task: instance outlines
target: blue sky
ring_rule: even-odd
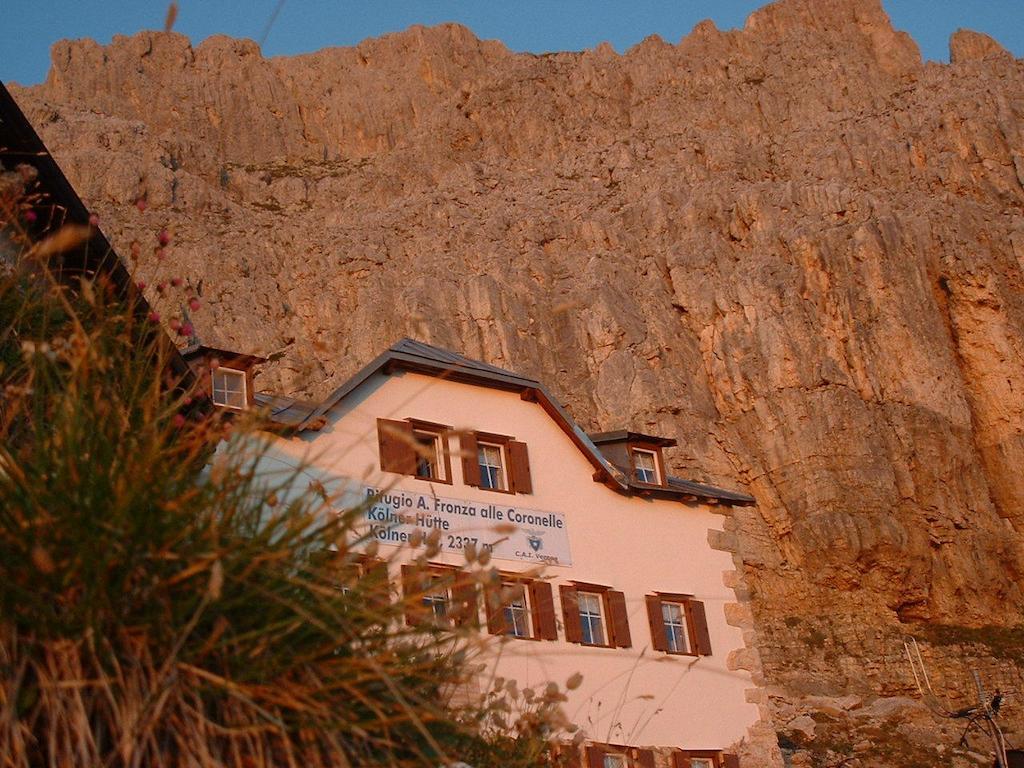
[[[675,43],[699,21],[711,17],[720,28],[740,27],[749,13],[766,2],[757,0],[284,0],[263,46],[265,55],[295,54],[331,46],[348,45],[418,23],[427,25],[456,20],[472,29],[481,38],[498,38],[515,51],[583,50],[606,40],[621,52],[654,32]],[[61,38],[91,37],[105,43],[115,34],[130,34],[142,29],[162,28],[168,4],[165,0],[0,0],[0,80],[32,84],[46,78],[51,44]],[[961,26],[991,34],[1018,57],[1024,56],[1024,0],[882,0],[896,27],[912,34],[927,59],[948,60],[948,35]],[[179,0],[180,13],[175,29],[189,36],[194,44],[215,33],[259,40],[280,0]]]

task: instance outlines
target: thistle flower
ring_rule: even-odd
[[[193,297],[189,300],[188,305],[191,311],[197,311],[202,307],[200,302],[197,298]]]
[[[170,280],[171,285],[174,287],[179,287],[183,284],[183,280],[179,277],[175,277]]]
[[[158,312],[152,310],[148,316],[149,321],[153,323],[160,323],[160,316]]]
[[[165,229],[161,229],[158,235],[158,241],[161,246],[165,246],[169,243],[171,238],[169,232]]]

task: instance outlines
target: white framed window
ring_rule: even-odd
[[[433,582],[428,590],[422,595],[422,602],[428,617],[439,623],[445,623],[449,620],[452,598],[449,588],[439,583],[441,579],[432,579]]]
[[[627,760],[626,756],[622,754],[606,753],[603,757],[603,768],[627,768]]]
[[[478,461],[480,469],[481,488],[495,490],[507,490],[505,476],[502,446],[484,443],[478,443]]]
[[[441,460],[442,452],[441,440],[442,436],[436,432],[418,429],[412,431],[415,445],[416,459],[415,476],[422,479],[447,480],[445,473],[445,463]]]
[[[684,654],[689,653],[687,638],[688,634],[685,618],[685,610],[683,604],[672,602],[661,602],[663,623],[668,652]]]
[[[654,451],[650,451],[642,449],[634,449],[632,452],[634,467],[634,474],[637,481],[652,484],[660,484],[660,480],[658,468],[657,455]]]
[[[577,596],[581,628],[582,643],[590,645],[606,645],[606,635],[602,610],[602,594],[580,591]]]
[[[237,409],[245,409],[247,405],[246,376],[243,371],[220,366],[211,371],[212,385],[212,400],[217,405]]]
[[[505,630],[505,634],[516,637],[525,638],[533,637],[531,622],[531,607],[528,602],[527,591],[524,585],[520,583],[502,583],[502,593],[506,598],[502,605],[502,613]]]

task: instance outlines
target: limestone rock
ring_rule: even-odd
[[[951,63],[956,64],[993,57],[1000,58],[1013,58],[998,42],[988,35],[975,31],[963,29],[959,29],[951,36],[949,46]]]
[[[136,272],[148,284],[185,274],[206,305],[195,319],[206,341],[255,353],[283,353],[256,382],[265,388],[308,396],[323,395],[399,336],[410,335],[542,378],[587,428],[629,428],[676,436],[675,472],[751,490],[759,507],[733,510],[728,537],[744,577],[743,604],[778,724],[813,717],[815,760],[844,743],[906,741],[872,766],[913,764],[913,749],[955,748],[959,736],[904,700],[916,695],[903,652],[902,635],[919,634],[942,695],[955,703],[971,692],[971,666],[1005,689],[1022,689],[1024,598],[1024,67],[983,36],[959,31],[951,42],[953,65],[923,64],[914,41],[892,28],[878,0],[783,0],[753,14],[743,30],[721,31],[706,21],[676,45],[652,37],[620,56],[607,47],[579,53],[515,54],[456,25],[422,28],[304,56],[265,59],[253,42],[214,38],[194,47],[181,35],[147,32],[102,46],[87,40],[59,43],[47,83],[15,93],[121,253],[142,242]],[[169,258],[157,261],[149,244],[163,225],[174,234]],[[847,696],[894,704],[892,710],[821,705]],[[1003,715],[1022,731],[1024,710],[1010,704]]]

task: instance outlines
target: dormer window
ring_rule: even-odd
[[[661,481],[658,466],[658,456],[655,451],[640,449],[633,449],[632,454],[635,479],[640,482],[651,484],[660,485]]]
[[[246,375],[244,371],[220,366],[211,371],[212,383],[212,400],[217,405],[234,409],[245,409],[247,405]]]
[[[663,489],[669,488],[668,474],[662,450],[676,445],[675,439],[622,430],[613,432],[597,433],[589,436],[594,443],[609,462],[624,473],[632,485],[641,492],[653,491],[655,487]]]
[[[198,345],[182,351],[182,356],[195,376],[199,391],[209,398],[215,406],[232,411],[242,411],[254,407],[254,393],[253,380],[255,366],[266,363],[267,358],[202,345]]]

